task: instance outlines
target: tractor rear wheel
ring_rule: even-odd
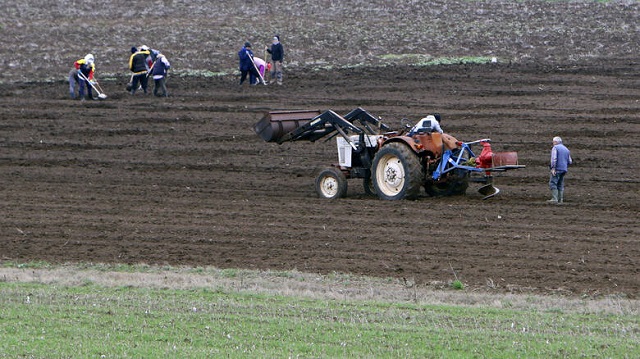
[[[316,178],[315,183],[316,191],[321,198],[332,199],[341,198],[345,196],[347,191],[347,179],[343,172],[333,166],[322,170]]]
[[[391,143],[382,147],[375,155],[372,167],[372,178],[374,187],[379,198],[389,200],[414,199],[418,197],[424,180],[424,170],[417,155],[406,145],[402,143]]]
[[[460,195],[465,194],[469,184],[469,172],[461,169],[456,169],[447,174],[441,181],[428,183],[425,186],[426,193],[434,197]]]

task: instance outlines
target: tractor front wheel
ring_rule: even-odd
[[[334,167],[330,167],[321,171],[317,177],[316,176],[315,185],[316,191],[321,198],[332,199],[341,198],[345,196],[347,191],[347,179],[343,172]]]
[[[376,153],[372,167],[372,178],[374,187],[379,198],[387,200],[416,199],[419,195],[424,179],[424,171],[417,155],[406,145],[402,143],[391,143],[384,146]]]
[[[376,191],[372,181],[371,177],[365,177],[363,180],[363,186],[364,190],[367,195],[376,195]]]

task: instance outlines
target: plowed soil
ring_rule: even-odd
[[[0,189],[1,261],[140,263],[304,271],[322,273],[341,272],[384,277],[401,277],[421,285],[436,285],[458,278],[470,288],[478,290],[599,295],[619,292],[635,298],[640,292],[640,252],[638,160],[640,133],[638,64],[630,61],[606,62],[568,68],[499,64],[398,68],[391,72],[372,69],[287,74],[285,86],[237,86],[235,78],[196,79],[170,78],[170,98],[125,94],[124,82],[102,84],[109,97],[106,101],[75,101],[67,98],[65,83],[23,83],[0,86],[1,127]],[[427,112],[441,111],[445,131],[464,141],[490,137],[495,151],[516,151],[526,168],[497,175],[495,183],[503,192],[484,202],[472,184],[465,196],[441,198],[423,197],[415,201],[384,201],[365,194],[360,180],[349,180],[348,197],[340,200],[317,199],[313,184],[316,169],[338,162],[335,142],[293,142],[280,145],[263,142],[251,129],[267,109],[330,109],[344,114],[359,105],[396,128],[403,117],[418,119]],[[547,166],[552,136],[562,135],[576,162],[567,176],[566,204],[548,206]]]
[[[440,287],[457,278],[470,290],[596,296],[614,294],[637,298],[640,294],[640,178],[640,63],[637,56],[639,7],[632,1],[533,1],[503,2],[440,1],[401,3],[391,8],[387,2],[283,2],[273,9],[239,2],[194,2],[184,6],[119,2],[70,4],[41,1],[7,4],[0,40],[4,68],[0,88],[0,262],[111,263],[205,266],[328,273],[337,272],[404,279],[421,286]],[[416,121],[429,112],[441,112],[445,131],[463,141],[491,138],[494,151],[517,151],[524,168],[496,175],[495,183],[502,193],[485,201],[472,184],[465,196],[434,198],[425,195],[414,201],[384,201],[365,194],[361,180],[349,180],[348,197],[331,201],[318,198],[313,187],[316,170],[337,162],[336,141],[265,143],[251,128],[269,109],[333,110],[342,114],[360,106],[397,129],[403,117]],[[284,86],[237,86],[235,54],[246,38],[257,41],[258,52],[275,31],[282,31],[287,54]],[[143,43],[162,49],[174,64],[168,83],[170,98],[126,94],[128,47]],[[102,87],[109,96],[105,101],[71,101],[64,79],[72,63],[89,51],[95,53]],[[548,163],[552,137],[562,136],[575,161],[566,178],[565,204],[548,206]],[[394,66],[385,62],[389,54],[406,55],[409,60],[487,56],[498,56],[498,63],[411,66],[399,56]]]

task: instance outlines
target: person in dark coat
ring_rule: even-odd
[[[241,78],[239,83],[241,86],[249,74],[255,78],[259,78],[259,75],[253,62],[253,53],[251,49],[251,45],[249,42],[245,42],[244,47],[238,52],[239,60],[239,69],[241,73]]]
[[[132,84],[130,92],[132,96],[135,93],[138,88],[139,82],[145,94],[147,94],[148,80],[150,56],[150,52],[147,46],[143,45],[134,53],[130,56],[129,63],[129,68],[133,74],[131,84]]]
[[[276,80],[278,85],[282,85],[283,77],[283,69],[284,49],[282,44],[281,44],[279,35],[275,35],[272,40],[271,48],[266,48],[267,52],[271,55],[272,64],[271,75],[271,84]]]

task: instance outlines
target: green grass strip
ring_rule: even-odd
[[[504,309],[305,299],[293,297],[234,293],[206,289],[180,290],[122,287],[102,287],[89,282],[85,285],[68,287],[42,284],[0,282],[0,358],[28,357],[33,358],[149,358],[172,357],[207,358],[218,357],[250,358],[263,357],[310,357],[319,358],[342,357],[376,358],[437,357],[459,358],[478,357],[502,358],[601,357],[632,358],[640,357],[639,318],[620,315],[564,313],[556,311],[519,311]]]

